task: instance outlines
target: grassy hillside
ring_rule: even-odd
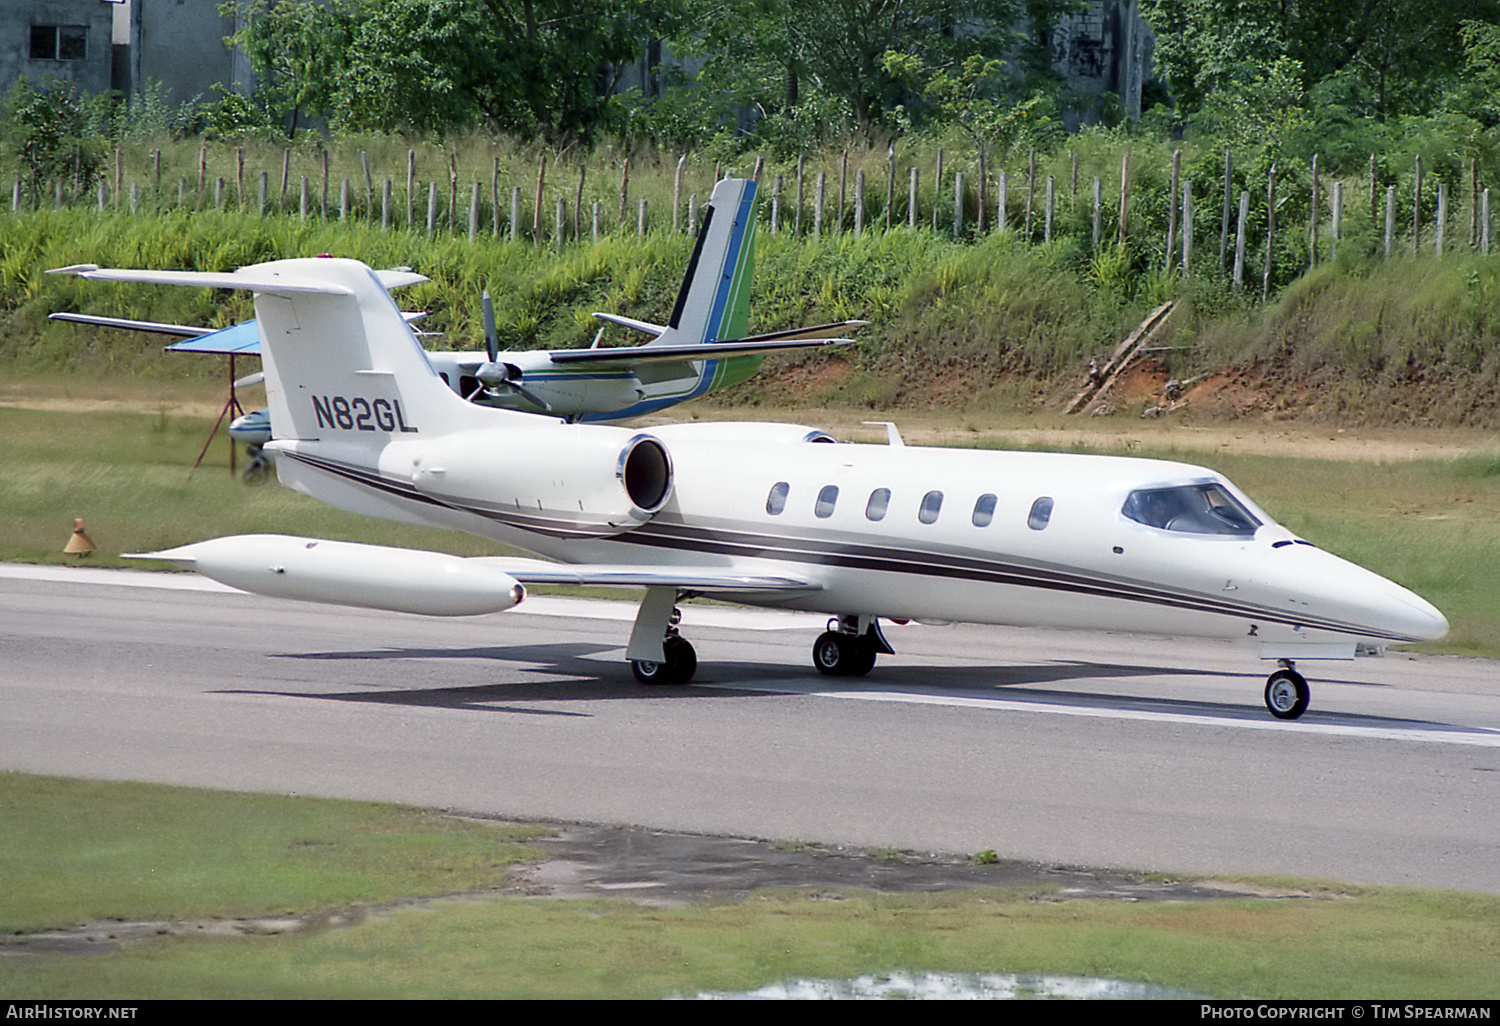
[[[1029,246],[1006,233],[959,245],[929,229],[797,238],[761,230],[751,328],[761,330],[849,317],[869,318],[853,372],[818,399],[874,407],[981,401],[1035,402],[1038,390],[1067,393],[1090,357],[1112,348],[1149,308],[1169,297],[1180,300],[1168,352],[1158,356],[1167,371],[1181,376],[1228,368],[1250,373],[1258,387],[1289,395],[1308,413],[1360,422],[1464,423],[1499,427],[1500,257],[1468,255],[1386,261],[1361,255],[1358,239],[1265,307],[1209,278],[1183,279],[1134,267],[1129,252],[1087,252],[1071,239]],[[171,212],[149,217],[74,209],[0,216],[0,369],[178,377],[212,375],[213,361],[161,358],[161,339],[46,322],[55,309],[159,320],[221,326],[252,315],[247,298],[203,291],[107,285],[45,275],[44,269],[85,261],[108,265],[223,270],[267,259],[324,253],[356,257],[376,266],[410,265],[433,279],[402,294],[403,306],[430,311],[427,328],[450,333],[443,345],[479,345],[479,291],[487,286],[497,300],[501,344],[511,348],[586,345],[597,328],[590,312],[607,310],[658,321],[667,315],[692,243],[684,233],[611,234],[554,250],[525,243],[383,230],[366,223],[268,218],[242,212]],[[764,382],[750,382],[739,395],[743,402],[764,398]],[[962,383],[936,399],[930,385],[938,378]]]

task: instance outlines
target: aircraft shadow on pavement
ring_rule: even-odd
[[[1264,719],[1257,686],[1225,702],[1154,695],[1102,694],[1096,691],[1058,689],[1049,685],[1088,679],[1160,677],[1212,677],[1259,682],[1260,673],[1081,661],[991,666],[883,666],[867,677],[828,678],[803,665],[716,661],[703,664],[691,686],[645,687],[633,680],[624,661],[601,662],[598,654],[618,650],[617,643],[553,643],[532,645],[459,648],[399,648],[276,654],[271,658],[339,662],[427,660],[478,660],[505,665],[501,675],[514,678],[512,683],[450,683],[437,687],[388,687],[372,679],[363,690],[318,692],[259,689],[222,689],[214,693],[246,694],[552,716],[589,717],[586,711],[542,707],[558,703],[627,700],[743,698],[845,690],[900,693],[920,691],[923,695],[962,698],[999,698],[1020,703],[1115,709],[1213,718]],[[1435,721],[1324,711],[1313,708],[1302,721],[1406,729],[1455,729]]]

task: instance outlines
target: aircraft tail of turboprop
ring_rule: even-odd
[[[753,277],[757,186],[756,180],[725,178],[715,185],[679,293],[665,329],[649,346],[705,344],[727,339],[738,339],[748,334],[751,281]]]

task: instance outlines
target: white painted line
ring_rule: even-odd
[[[811,691],[811,696],[855,700],[986,709],[1110,719],[1119,719],[1260,730],[1489,747],[1500,747],[1500,732],[1491,731],[1479,732],[1409,729],[1235,718],[1152,711],[1026,702],[1013,700],[863,691]]]

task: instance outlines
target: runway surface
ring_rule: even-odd
[[[622,656],[634,608],[626,603],[533,597],[513,611],[475,618],[434,619],[286,602],[239,594],[198,578],[140,572],[0,565],[0,769],[404,802],[514,817],[636,824],[671,830],[953,852],[993,849],[1009,859],[1172,873],[1288,873],[1360,883],[1402,883],[1500,892],[1500,666],[1491,661],[1402,655],[1299,666],[1313,684],[1312,710],[1297,723],[1274,721],[1261,704],[1267,666],[1246,650],[1215,642],[981,627],[890,627],[896,650],[867,679],[826,679],[811,669],[810,650],[823,618],[717,606],[685,605],[683,632],[697,647],[700,669],[692,687],[647,689],[635,683]]]

